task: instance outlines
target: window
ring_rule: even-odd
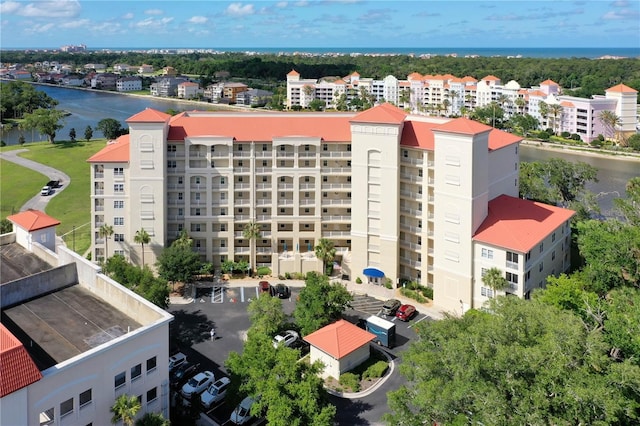
[[[323,166],[326,167],[328,166],[328,161],[326,160],[323,161]]]
[[[543,262],[541,262],[539,266],[539,272],[542,272],[544,268],[543,266]]]
[[[177,148],[176,145],[167,145],[167,152],[176,152]]]
[[[283,152],[286,150],[285,146],[283,145],[280,146],[280,151]]]
[[[146,361],[146,368],[148,374],[150,372],[156,369],[157,363],[156,357],[154,356]]]
[[[348,160],[347,163],[347,167],[351,167],[351,160]]]
[[[191,231],[194,232],[200,232],[201,230],[201,225],[197,223],[192,223],[191,226]]]
[[[268,162],[265,160],[262,161],[262,166],[265,167],[267,167]]]
[[[408,158],[408,151],[406,150],[401,151],[403,152],[403,156],[404,158]]]
[[[267,151],[267,144],[262,144],[262,151]]]
[[[539,252],[542,253],[544,249],[544,245],[542,242],[539,247]]]
[[[196,216],[200,216],[201,214],[201,209],[199,208],[195,208],[194,211],[194,215]]]
[[[168,160],[167,163],[167,168],[169,169],[173,169],[177,168],[177,162],[174,160]]]
[[[184,195],[183,194],[182,192],[179,192],[177,195],[178,200],[183,200]]]
[[[114,377],[114,385],[115,389],[117,389],[123,386],[125,386],[124,385],[126,381],[126,372],[122,372],[120,373]]]
[[[60,404],[60,416],[62,417],[73,412],[74,405],[73,402],[73,398],[70,398]]]
[[[124,201],[122,200],[114,200],[114,209],[123,209],[124,207]]]
[[[525,260],[527,263],[530,259],[531,257],[531,252],[527,252],[525,256]]]
[[[116,233],[114,235],[114,241],[119,242],[123,242],[125,241],[124,236],[124,234]]]
[[[92,389],[89,389],[79,394],[79,407],[81,408],[86,405],[91,403],[92,401]]]
[[[268,180],[267,176],[262,176],[262,182],[268,182]]]
[[[555,242],[556,236],[555,231],[552,235],[552,242]]]
[[[506,280],[510,283],[514,284],[518,284],[518,275],[514,273],[506,272]]]
[[[243,161],[241,160],[239,161],[238,162],[238,167],[243,167]]]
[[[310,178],[309,176],[305,176],[304,178],[304,182],[308,183],[309,181],[310,183]]]
[[[114,184],[114,193],[120,193],[124,192],[124,184]]]
[[[225,185],[226,183],[226,179],[223,177],[220,178],[220,183],[221,185]]]
[[[239,145],[238,146],[238,151],[243,151],[243,145],[241,144]]]
[[[309,145],[304,145],[304,151],[309,151],[310,149],[309,150]]]
[[[304,195],[305,198],[309,198],[310,197],[310,193],[309,192],[305,192]]]
[[[485,248],[482,248],[481,255],[482,258],[491,259],[493,259],[493,250]]]
[[[488,269],[486,268],[481,268],[481,276],[484,277],[488,271]]]
[[[157,388],[155,387],[147,391],[147,404],[148,404],[156,400],[157,396]]]
[[[328,178],[327,176],[323,176],[322,178],[322,182],[326,182],[324,183],[328,182]]]
[[[310,162],[307,160],[304,161],[304,166],[307,167],[309,166]]]
[[[222,232],[226,231],[226,224],[220,224],[220,231],[224,231]]]
[[[493,290],[490,288],[485,287],[481,287],[481,295],[486,297],[491,298],[493,297]]]
[[[119,255],[124,257],[125,255],[125,251],[120,249],[116,249],[115,251],[114,249],[114,255]]]
[[[118,168],[114,168],[114,176],[122,176],[124,175],[123,168],[121,167],[116,167]]]
[[[124,217],[114,217],[114,225],[117,226],[123,226],[124,224]]]
[[[552,261],[555,260],[556,255],[555,253],[555,249],[552,253]]]

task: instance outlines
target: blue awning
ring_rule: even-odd
[[[366,268],[362,271],[364,275],[369,277],[380,278],[384,277],[384,272],[376,268]]]

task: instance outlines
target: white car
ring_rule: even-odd
[[[47,186],[45,186],[41,189],[41,193],[39,193],[43,196],[47,196],[51,194],[52,194],[53,191],[52,191],[51,187]]]
[[[195,394],[196,395],[202,393],[215,379],[214,374],[210,371],[206,371],[197,374],[193,377],[185,384],[182,386],[181,393],[184,398],[189,399]]]
[[[173,371],[175,368],[183,364],[187,359],[186,355],[180,352],[179,352],[169,358],[169,372]]]
[[[242,425],[246,423],[250,420],[252,416],[250,412],[253,405],[255,401],[252,397],[245,397],[241,402],[234,410],[231,415],[229,420],[233,423],[238,425]]]
[[[228,388],[231,382],[228,377],[223,377],[218,380],[210,385],[200,396],[202,404],[205,408],[209,408],[215,403],[222,400],[225,396]]]
[[[275,349],[281,346],[285,346],[288,347],[292,345],[295,341],[299,339],[299,335],[296,331],[290,330],[286,330],[283,334],[275,336],[272,342]]]

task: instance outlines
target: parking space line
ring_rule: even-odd
[[[407,327],[410,328],[422,321],[431,317],[427,316],[426,314],[424,317],[416,321],[409,326]]]
[[[244,287],[240,287],[241,298],[241,302],[244,302]]]

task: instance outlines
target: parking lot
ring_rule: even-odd
[[[247,307],[251,300],[259,296],[259,287],[250,285],[229,287],[223,286],[201,286],[192,290],[190,294],[194,296],[188,303],[170,304],[169,311],[176,317],[171,326],[170,343],[172,352],[182,352],[187,355],[189,361],[199,364],[198,371],[212,371],[217,379],[228,374],[223,365],[231,351],[241,352],[250,323],[247,313]],[[360,319],[365,319],[372,315],[376,315],[394,322],[396,326],[396,345],[387,351],[396,356],[404,351],[411,340],[416,337],[415,326],[429,317],[419,312],[408,322],[402,322],[393,317],[385,317],[381,312],[384,301],[358,294],[352,303],[353,308],[345,311],[343,317],[356,325]],[[233,408],[222,402],[210,408],[207,413],[217,424],[226,424]],[[294,310],[296,301],[300,291],[299,287],[291,287],[291,296],[286,299],[281,299],[284,312],[290,315]],[[189,410],[177,405],[172,411],[177,417],[182,409],[187,416]],[[211,340],[211,328],[215,328],[215,338]],[[171,399],[178,405],[181,397],[175,397]]]

